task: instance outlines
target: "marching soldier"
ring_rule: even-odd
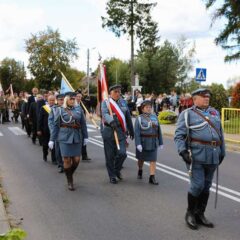
[[[183,159],[185,161],[190,172],[190,187],[188,193],[188,206],[185,220],[188,226],[192,229],[197,229],[199,224],[212,228],[214,227],[214,224],[207,219],[204,214],[208,201],[211,186],[215,170],[216,170],[223,160],[225,156],[225,146],[221,123],[219,114],[217,110],[209,106],[210,95],[210,91],[201,87],[193,92],[192,93],[194,105],[190,108],[183,111],[180,115],[178,121],[174,139],[177,146],[178,152]]]
[[[60,107],[63,105],[64,98],[64,94],[59,94],[56,96],[57,102],[57,104],[51,107],[51,111],[49,115],[48,122],[49,129],[50,131],[50,135],[52,134],[52,130],[53,130],[54,123],[57,119],[59,108]],[[55,153],[56,162],[58,163],[58,168],[59,168],[58,172],[61,173],[63,173],[64,172],[62,156],[61,153],[59,143],[58,141],[55,141],[54,145]]]
[[[137,117],[135,123],[135,135],[136,153],[136,157],[138,160],[138,168],[139,166],[138,175],[138,179],[142,179],[142,170],[144,161],[150,162],[150,172],[149,183],[155,185],[159,185],[155,177],[156,166],[157,156],[157,152],[159,145],[162,149],[163,145],[163,141],[162,137],[161,128],[156,114],[152,114],[152,104],[150,100],[146,100],[141,103],[141,110],[142,114]]]
[[[76,93],[70,92],[65,94],[63,106],[59,107],[58,116],[56,116],[51,134],[50,140],[48,145],[51,150],[54,146],[54,142],[58,141],[60,146],[60,150],[64,161],[64,169],[67,179],[68,184],[68,188],[71,192],[75,190],[73,183],[73,174],[79,165],[81,153],[82,141],[86,145],[88,141],[88,135],[86,123],[83,113],[79,108],[76,103],[75,97]]]
[[[110,183],[115,184],[117,183],[117,177],[120,181],[122,178],[121,171],[123,163],[127,156],[126,151],[126,144],[127,132],[129,132],[130,138],[133,139],[134,137],[134,132],[131,118],[129,110],[125,101],[121,97],[121,85],[114,85],[109,88],[110,96],[108,101],[103,101],[101,107],[103,122],[102,134],[104,145],[104,149],[107,169],[110,180]],[[119,140],[120,150],[117,149],[117,147],[114,136],[114,131],[116,131]],[[113,113],[112,117],[109,111],[109,107],[111,107]]]
[[[43,156],[43,160],[46,161],[47,161],[48,149],[48,144],[50,137],[50,131],[48,125],[48,119],[51,109],[51,108],[55,103],[55,97],[54,95],[50,95],[48,98],[48,103],[47,103],[40,108],[39,115],[37,121],[37,133],[39,137],[40,135],[42,140]],[[54,148],[51,152],[51,159],[53,164],[57,163],[56,162]]]

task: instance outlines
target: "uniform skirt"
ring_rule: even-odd
[[[62,157],[68,157],[81,156],[81,154],[82,144],[80,143],[72,143],[70,144],[59,142],[60,149]]]
[[[151,151],[147,151],[145,150],[144,152],[144,150],[141,152],[139,152],[136,148],[136,158],[139,160],[148,161],[146,162],[152,161],[156,162],[157,160],[157,147],[155,150]]]

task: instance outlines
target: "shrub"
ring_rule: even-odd
[[[174,112],[170,110],[167,110],[160,112],[158,116],[158,121],[159,119],[160,124],[172,124],[176,123],[177,119],[177,114]]]

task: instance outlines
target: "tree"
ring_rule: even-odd
[[[210,99],[210,105],[217,109],[221,114],[221,109],[225,107],[228,107],[228,99],[227,92],[223,86],[224,85],[220,84],[213,83],[209,88],[212,94],[211,98]]]
[[[24,64],[23,62],[18,62],[14,59],[6,58],[2,60],[0,68],[0,80],[2,84],[4,90],[6,90],[8,89],[10,84],[12,84],[14,92],[18,92],[24,90],[25,81],[26,77],[26,73],[25,69]]]
[[[238,82],[234,87],[232,91],[232,99],[231,103],[232,107],[239,108],[240,108],[240,82]]]
[[[122,85],[123,91],[127,91],[128,88],[129,90],[129,78],[130,68],[128,63],[116,58],[112,58],[108,60],[103,61],[106,66],[107,77],[108,81],[108,85],[110,86],[116,83],[118,83]]]
[[[131,84],[134,85],[134,38],[139,38],[141,47],[147,47],[149,43],[150,47],[153,47],[157,38],[156,34],[157,30],[157,23],[152,20],[150,13],[153,7],[156,6],[156,3],[149,3],[148,1],[134,0],[108,0],[106,7],[107,17],[102,17],[103,24],[101,25],[105,28],[106,27],[110,29],[118,38],[122,34],[126,34],[130,36],[131,42]]]
[[[157,50],[150,58],[147,52],[142,53],[138,55],[136,62],[136,69],[140,76],[140,84],[144,86],[144,92],[150,92],[154,91],[159,92],[169,92],[175,85],[177,81],[178,72],[180,67],[179,54],[177,47],[173,45],[173,44],[166,40]]]
[[[80,71],[74,68],[68,67],[67,68],[65,72],[65,75],[68,80],[74,89],[77,89],[82,87],[81,81],[84,77],[85,76],[86,76],[85,72]]]
[[[227,20],[227,23],[225,24],[223,29],[215,40],[215,43],[228,51],[228,53],[225,57],[225,61],[228,62],[235,60],[239,60],[240,58],[240,5],[240,1],[238,0],[224,0],[220,7],[216,10],[213,19],[213,24],[216,19],[223,18]],[[204,0],[206,3],[206,7],[209,8],[213,6],[217,1],[215,0]]]
[[[189,76],[189,73],[192,72],[194,64],[199,60],[196,60],[195,58],[196,50],[195,41],[191,46],[190,44],[184,36],[181,36],[179,40],[177,41],[176,46],[178,50],[179,58],[179,66],[177,76],[177,85],[180,85],[180,87],[182,91],[186,91],[187,86],[188,86],[191,79]]]
[[[65,72],[66,68],[69,67],[70,61],[77,57],[77,51],[78,49],[75,40],[68,40],[66,41],[62,40],[60,34],[58,30],[54,31],[49,26],[46,31],[41,31],[36,34],[32,34],[31,38],[25,41],[26,45],[26,51],[30,54],[28,67],[33,76],[36,78],[39,87],[42,88],[56,87],[60,86],[61,75],[58,70]]]

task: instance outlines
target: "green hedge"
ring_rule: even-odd
[[[170,110],[164,110],[166,111],[159,112],[158,119],[161,125],[162,124],[172,124],[176,123],[177,119],[177,114],[174,112]]]

